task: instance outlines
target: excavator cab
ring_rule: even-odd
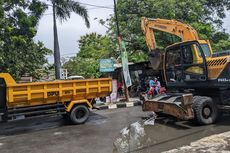
[[[202,82],[207,80],[208,78],[207,65],[206,60],[206,56],[201,46],[198,41],[188,41],[186,42],[178,43],[170,46],[166,48],[164,59],[164,64],[165,80],[167,84],[167,86],[179,87],[188,86],[189,82],[191,84],[195,82]]]

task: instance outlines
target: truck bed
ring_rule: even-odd
[[[29,83],[17,84],[9,74],[0,74],[0,78],[4,78],[6,86],[6,102],[8,108],[22,107],[51,104],[57,103],[61,103],[73,101],[84,99],[92,99],[98,97],[104,97],[108,95],[112,90],[112,79],[108,78],[95,79],[77,80],[54,81],[50,82],[39,82]],[[0,101],[3,102],[3,100]]]

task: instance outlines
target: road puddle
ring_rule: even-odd
[[[137,122],[131,124],[127,127],[123,128],[120,132],[120,136],[115,140],[114,145],[114,153],[127,153],[135,149],[139,149],[147,145],[147,146],[153,143],[151,139],[146,132],[147,128],[151,126],[154,126],[155,122],[155,117],[152,117],[145,120]]]

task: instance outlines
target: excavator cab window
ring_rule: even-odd
[[[211,52],[208,44],[200,44],[200,46],[202,49],[204,53],[205,57],[211,57]],[[199,56],[202,57],[200,52],[199,51]]]
[[[182,60],[182,64],[192,64],[193,62],[194,57],[192,49],[193,46],[189,45],[185,45],[187,46],[182,46],[181,48]]]
[[[198,42],[194,41],[191,42],[181,43],[170,47],[166,49],[165,62],[165,67],[166,81],[169,82],[179,83],[183,82],[200,81],[205,81],[207,78],[206,62],[204,52],[203,52],[201,47]],[[202,56],[202,60],[197,60],[196,58],[197,52]]]

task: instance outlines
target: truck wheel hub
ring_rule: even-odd
[[[85,113],[83,110],[79,110],[76,114],[76,118],[78,119],[82,119],[80,118],[84,117]]]
[[[205,117],[209,117],[211,114],[211,109],[208,107],[206,107],[203,109],[203,113]]]

